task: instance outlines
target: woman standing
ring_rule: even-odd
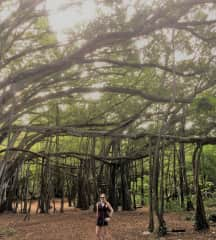
[[[100,196],[100,200],[96,205],[96,215],[97,219],[96,226],[96,235],[98,240],[106,240],[106,238],[108,230],[107,231],[108,223],[113,213],[113,209],[111,205],[106,199],[106,197],[104,193],[101,193]]]

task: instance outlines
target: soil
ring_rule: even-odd
[[[24,214],[13,214],[11,213],[0,215],[0,239],[15,240],[25,240],[29,239],[34,240],[96,240],[95,233],[95,215],[92,210],[84,211],[78,210],[80,209],[66,207],[65,212],[61,213],[57,212],[48,214],[38,214],[32,213],[30,220],[24,221]],[[107,240],[149,240],[158,239],[165,240],[163,239],[174,240],[200,240],[198,239],[211,240],[216,239],[216,226],[211,226],[209,231],[204,233],[195,232],[193,229],[193,224],[192,220],[185,220],[189,217],[188,213],[169,213],[165,214],[165,219],[167,223],[168,230],[177,229],[185,229],[185,232],[179,233],[169,232],[167,236],[159,238],[153,234],[149,234],[147,230],[148,222],[148,210],[145,208],[139,208],[139,210],[127,212],[115,212],[109,226],[109,236]]]

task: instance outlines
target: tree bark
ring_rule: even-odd
[[[152,232],[154,231],[154,213],[153,196],[153,164],[152,147],[152,142],[150,138],[149,140],[149,222],[148,229],[151,233]]]
[[[130,184],[128,181],[129,177],[128,179],[128,165],[126,164],[121,164],[121,184],[122,200],[122,209],[125,210],[132,210],[131,196],[129,188]]]
[[[202,195],[199,183],[200,165],[200,161],[202,149],[202,146],[198,146],[199,148],[199,150],[195,153],[197,153],[195,159],[195,174],[194,178],[195,182],[196,200],[195,220],[195,230],[200,231],[209,229],[209,225],[207,221],[206,216]]]
[[[158,232],[159,236],[163,236],[166,235],[167,232],[166,223],[163,217],[163,211],[160,211],[159,192],[158,186],[159,186],[160,167],[160,146],[159,148],[161,138],[159,136],[156,141],[155,152],[154,151],[153,166],[153,192],[154,208],[158,221],[159,226],[158,227]]]

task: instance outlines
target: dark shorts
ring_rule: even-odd
[[[108,226],[108,222],[105,221],[105,219],[98,218],[96,224],[98,226]]]

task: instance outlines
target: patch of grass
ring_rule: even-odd
[[[0,235],[7,236],[12,236],[16,233],[15,229],[8,227],[0,227]]]

